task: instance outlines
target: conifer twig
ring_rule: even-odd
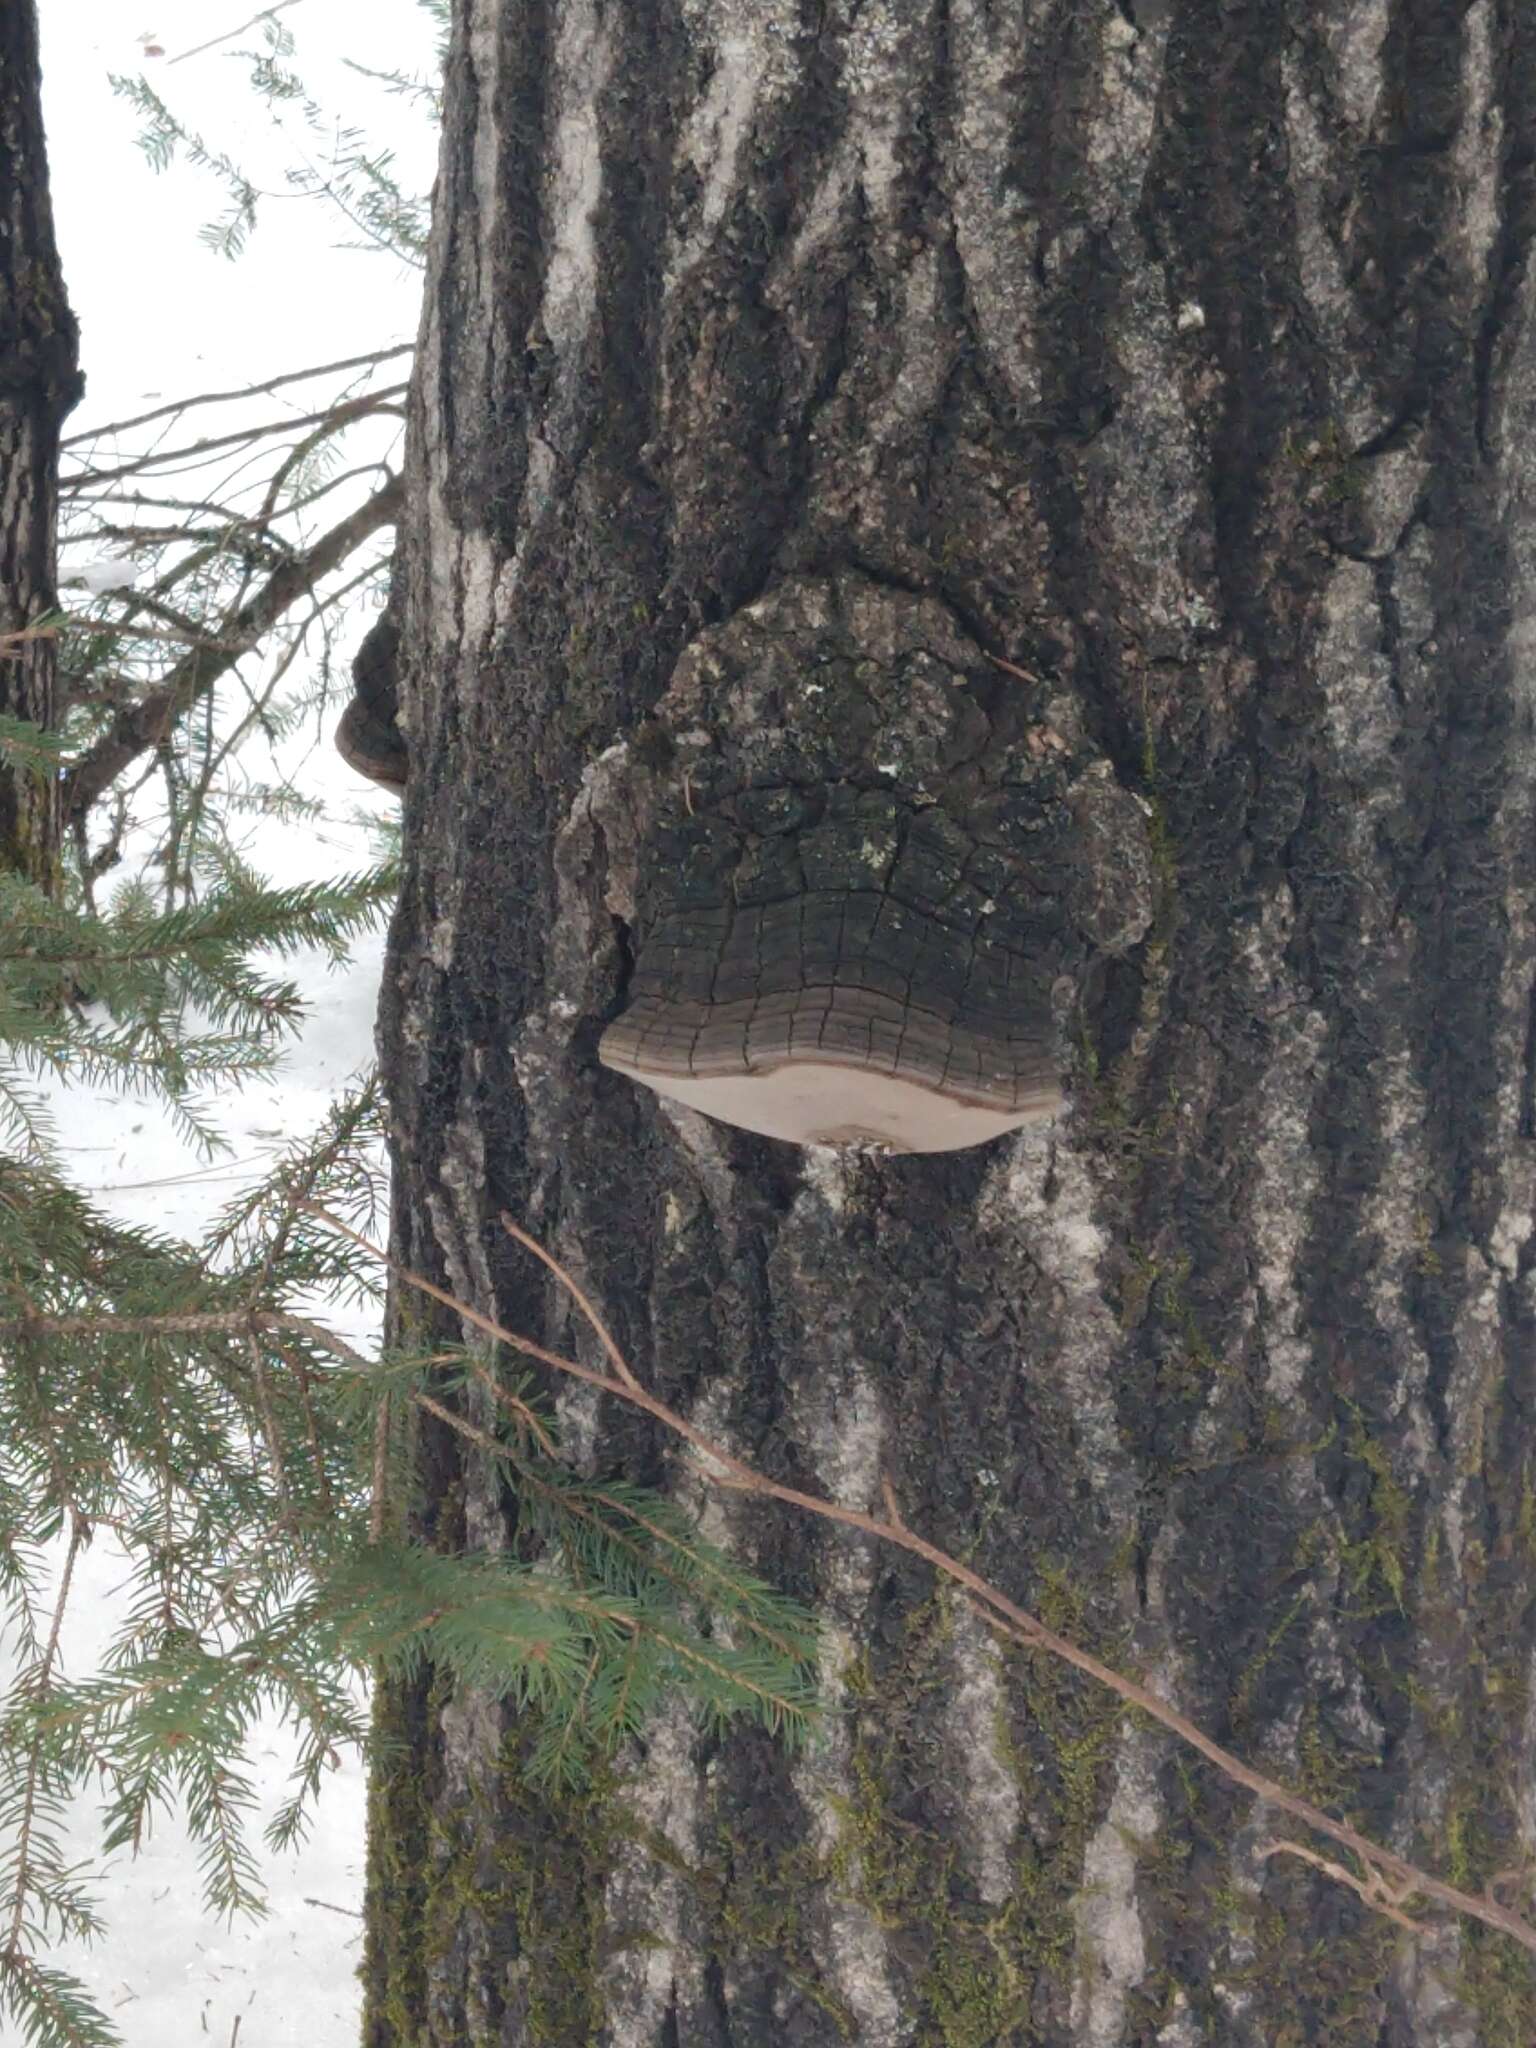
[[[773,1480],[718,1443],[630,1377],[610,1376],[514,1333],[399,1262],[318,1205],[309,1205],[317,1216],[378,1259],[402,1281],[439,1302],[512,1349],[642,1410],[703,1454],[705,1476],[715,1484],[782,1502],[820,1519],[860,1531],[915,1555],[964,1589],[989,1624],[1001,1634],[1073,1667],[1192,1747],[1232,1782],[1354,1853],[1370,1876],[1362,1881],[1346,1880],[1368,1908],[1409,1926],[1400,1903],[1416,1893],[1509,1936],[1528,1951],[1536,1954],[1536,1925],[1490,1898],[1478,1897],[1444,1881],[1330,1815],[1224,1748],[1166,1700],[1047,1626],[963,1563],[895,1519],[884,1519]],[[1307,1859],[1331,1876],[1340,1868],[1309,1852]],[[527,1243],[526,1235],[505,1215],[502,1224],[516,1241]]]
[[[282,1507],[282,1521],[291,1527],[293,1507],[264,1357],[254,1329],[247,1324],[246,1339],[257,1396],[258,1409],[274,1480]]]
[[[35,1336],[207,1335],[244,1334],[254,1345],[256,1332],[288,1329],[302,1335],[366,1375],[373,1376],[373,1363],[362,1353],[322,1325],[294,1312],[253,1305],[229,1311],[172,1312],[142,1315],[37,1315],[0,1322],[0,1333],[15,1331]],[[470,1369],[496,1401],[510,1412],[549,1457],[555,1457],[555,1446],[538,1414],[472,1359]],[[282,1498],[289,1497],[276,1446],[275,1426],[263,1369],[258,1362],[253,1368],[262,1402],[264,1432],[273,1448],[274,1472]],[[380,1478],[387,1459],[387,1419],[375,1439],[375,1505],[382,1516]],[[294,1206],[322,1217],[335,1228],[346,1231],[346,1227],[312,1202],[297,1200]],[[374,1251],[364,1238],[356,1242]],[[380,1414],[387,1415],[387,1395]]]
[[[26,1904],[32,1877],[32,1838],[36,1815],[38,1787],[43,1748],[41,1731],[35,1731],[28,1755],[22,1807],[18,1823],[10,1922],[3,1953],[5,1962],[13,1966],[22,1960],[21,1942],[27,1919]],[[49,1634],[41,1659],[30,1680],[30,1689],[39,1700],[51,1683],[76,1561],[86,1539],[87,1525],[78,1513],[72,1517],[69,1541],[61,1573]]]
[[[375,1417],[372,1477],[368,1529],[370,1543],[379,1544],[385,1534],[389,1439],[391,1424],[391,1402],[387,1392],[380,1401]]]

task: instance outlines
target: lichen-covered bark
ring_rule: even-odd
[[[869,1508],[888,1474],[909,1520],[1275,1774],[1474,1889],[1536,1851],[1531,1601],[1536,1585],[1536,1432],[1529,1399],[1536,1132],[1536,910],[1533,873],[1536,17],[1516,0],[459,0],[399,579],[408,864],[382,1019],[398,1153],[396,1247],[477,1304],[548,1340],[587,1341],[494,1221],[506,1206],[569,1262],[653,1387],[776,1474]],[[473,2043],[905,2048],[1525,2044],[1536,2032],[1529,1958],[1472,1928],[1411,1941],[1294,1859],[1262,1857],[1273,1819],[1071,1675],[995,1646],[913,1563],[733,1496],[706,1503],[710,1524],[827,1614],[825,1739],[800,1760],[749,1734],[706,1742],[678,1715],[581,1803],[541,1804],[518,1779],[519,1729],[481,1700],[399,1687],[381,1710],[410,1746],[376,1786],[368,1992],[371,2048]],[[937,1158],[798,1152],[668,1108],[596,1061],[631,975],[635,766],[684,651],[795,578],[858,577],[941,605],[967,640],[1070,699],[1086,739],[1150,811],[1152,923],[1091,982],[1058,1126]],[[685,1488],[674,1445],[564,1396],[573,1455]],[[497,1541],[507,1506],[433,1441],[428,1529],[444,1540]]]
[[[50,728],[55,721],[53,641],[44,637],[4,641],[38,621],[55,603],[55,528],[59,427],[83,388],[77,370],[77,328],[66,299],[53,230],[40,102],[40,71],[35,0],[14,0],[0,11],[0,713]],[[0,764],[0,866],[48,887],[55,881],[59,827],[57,787]]]

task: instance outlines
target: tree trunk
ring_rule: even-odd
[[[600,1303],[643,1381],[776,1476],[875,1509],[888,1476],[907,1521],[1277,1777],[1473,1891],[1536,1852],[1536,1423],[1529,1397],[1536,1136],[1536,870],[1531,857],[1536,16],[1518,0],[530,0],[458,0],[400,563],[408,860],[381,1025],[394,1109],[398,1255],[529,1336],[585,1346],[566,1305],[496,1225],[504,1207],[553,1248]],[[431,1679],[384,1689],[380,1726],[405,1745],[375,1783],[367,1986],[369,2043],[713,2048],[1525,2044],[1536,2036],[1532,1958],[1496,1933],[1439,1920],[1417,1940],[1299,1859],[1260,1853],[1285,1824],[1086,1681],[987,1632],[912,1559],[730,1494],[707,1501],[708,1525],[826,1617],[824,1735],[798,1759],[756,1733],[704,1739],[681,1708],[583,1797],[530,1794],[513,1716]],[[1080,839],[1048,933],[1063,1118],[968,1149],[914,1157],[776,1143],[671,1104],[598,1062],[599,1036],[628,1007],[678,832],[710,810],[682,770],[704,759],[736,786],[795,784],[818,663],[850,694],[806,779],[949,814],[1004,755],[1135,800],[1141,841]],[[675,1442],[563,1395],[572,1456],[701,1498]],[[432,1537],[494,1544],[509,1517],[477,1463],[425,1443]],[[915,644],[956,678],[901,701]]]
[[[12,639],[55,606],[58,443],[61,424],[84,388],[77,367],[78,331],[67,301],[54,236],[41,111],[39,51],[34,0],[10,0],[0,11],[0,713],[51,729],[55,721],[55,642],[47,637]],[[56,880],[60,822],[57,785],[0,762],[0,868],[51,888]]]

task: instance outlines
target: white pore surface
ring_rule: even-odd
[[[1031,1099],[1023,1108],[1012,1111],[958,1099],[885,1072],[812,1061],[794,1061],[748,1074],[700,1077],[642,1074],[627,1066],[623,1070],[658,1093],[740,1128],[798,1144],[861,1144],[901,1153],[943,1152],[982,1143],[1008,1131],[1050,1119],[1062,1107],[1059,1092]]]
[[[256,0],[158,0],[152,16],[111,0],[40,0],[45,100],[55,216],[71,301],[80,318],[87,396],[65,428],[71,434],[199,391],[224,390],[413,338],[421,276],[392,257],[339,248],[362,237],[314,204],[286,197],[282,169],[315,151],[296,126],[285,136],[245,86],[248,65],[232,53],[260,46],[259,25],[179,64],[172,60],[251,21]],[[283,1794],[294,1751],[288,1733],[274,1726],[261,1731],[247,1760],[263,1804],[251,1836],[269,1880],[269,1918],[228,1927],[202,1913],[197,1863],[178,1823],[162,1820],[137,1857],[114,1857],[97,1894],[109,1931],[93,1948],[61,1946],[50,1959],[84,1979],[131,2047],[352,2048],[357,2038],[364,1783],[355,1757],[346,1759],[327,1790],[310,1844],[296,1856],[272,1859],[261,1851],[260,1828]],[[210,1165],[184,1147],[156,1108],[84,1089],[54,1097],[62,1164],[104,1209],[194,1239],[243,1183],[266,1172],[282,1142],[311,1131],[346,1080],[369,1062],[382,939],[357,945],[351,967],[333,974],[319,958],[283,965],[310,1000],[310,1023],[280,1076],[218,1104],[218,1120],[234,1151]],[[430,76],[434,28],[413,0],[301,0],[280,13],[299,41],[295,67],[315,99],[397,152],[395,170],[409,191],[430,186],[437,140],[418,113],[347,71],[343,59]],[[318,719],[271,758],[256,744],[250,770],[264,779],[280,773],[329,806],[317,824],[251,822],[246,857],[277,884],[353,872],[374,858],[363,819],[391,812],[394,799],[350,775]],[[247,254],[232,263],[199,245],[197,228],[226,209],[216,182],[183,164],[155,178],[135,146],[138,118],[109,91],[108,72],[141,73],[213,150],[226,150],[270,194]],[[77,1567],[78,1609],[64,1645],[69,1674],[83,1677],[114,1630],[125,1566],[100,1537]],[[101,1867],[96,1802],[85,1798],[71,1819],[70,1850],[91,1868]],[[76,551],[88,587],[101,588],[97,549]],[[212,430],[197,411],[177,431],[185,441]],[[283,399],[266,398],[249,418],[272,419]],[[369,622],[363,615],[338,638],[352,645]],[[165,55],[147,57],[141,39],[149,30]],[[323,523],[347,509],[338,492]]]

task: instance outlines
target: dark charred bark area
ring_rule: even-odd
[[[61,424],[84,388],[77,368],[78,332],[67,302],[54,238],[41,111],[37,21],[33,0],[15,0],[0,11],[0,637],[21,632],[55,604],[55,528],[58,443]],[[0,866],[51,888],[55,878],[59,829],[57,791],[0,767]],[[53,640],[37,637],[4,646],[0,667],[0,712],[48,728],[55,723]]]
[[[828,0],[459,0],[399,578],[408,857],[381,1024],[394,1110],[400,1257],[545,1342],[588,1341],[494,1219],[507,1207],[578,1273],[646,1381],[775,1475],[869,1508],[888,1474],[910,1522],[1294,1786],[1474,1890],[1536,1850],[1532,1673],[1536,1471],[1530,1378],[1536,933],[1532,888],[1536,18],[1516,0]],[[395,1688],[379,1711],[406,1748],[375,1789],[368,1997],[370,2044],[1041,2045],[1521,2044],[1536,2036],[1530,1959],[1475,1928],[1413,1941],[1294,1859],[1262,1857],[1272,1820],[1071,1675],[995,1647],[913,1564],[733,1497],[709,1512],[735,1545],[828,1616],[826,1737],[798,1761],[755,1734],[705,1743],[681,1711],[580,1802],[540,1804],[517,1775],[523,1733],[480,1699]],[[1150,819],[1152,922],[1087,976],[1063,1122],[968,1152],[909,1159],[790,1149],[664,1105],[597,1063],[597,1039],[629,998],[650,819],[667,792],[657,713],[687,650],[793,579],[852,577],[941,606],[970,644],[1043,680]],[[673,1444],[563,1396],[573,1456],[686,1489]],[[439,1444],[433,1529],[444,1541],[502,1541],[514,1510]],[[1008,671],[981,712],[1006,727]]]

